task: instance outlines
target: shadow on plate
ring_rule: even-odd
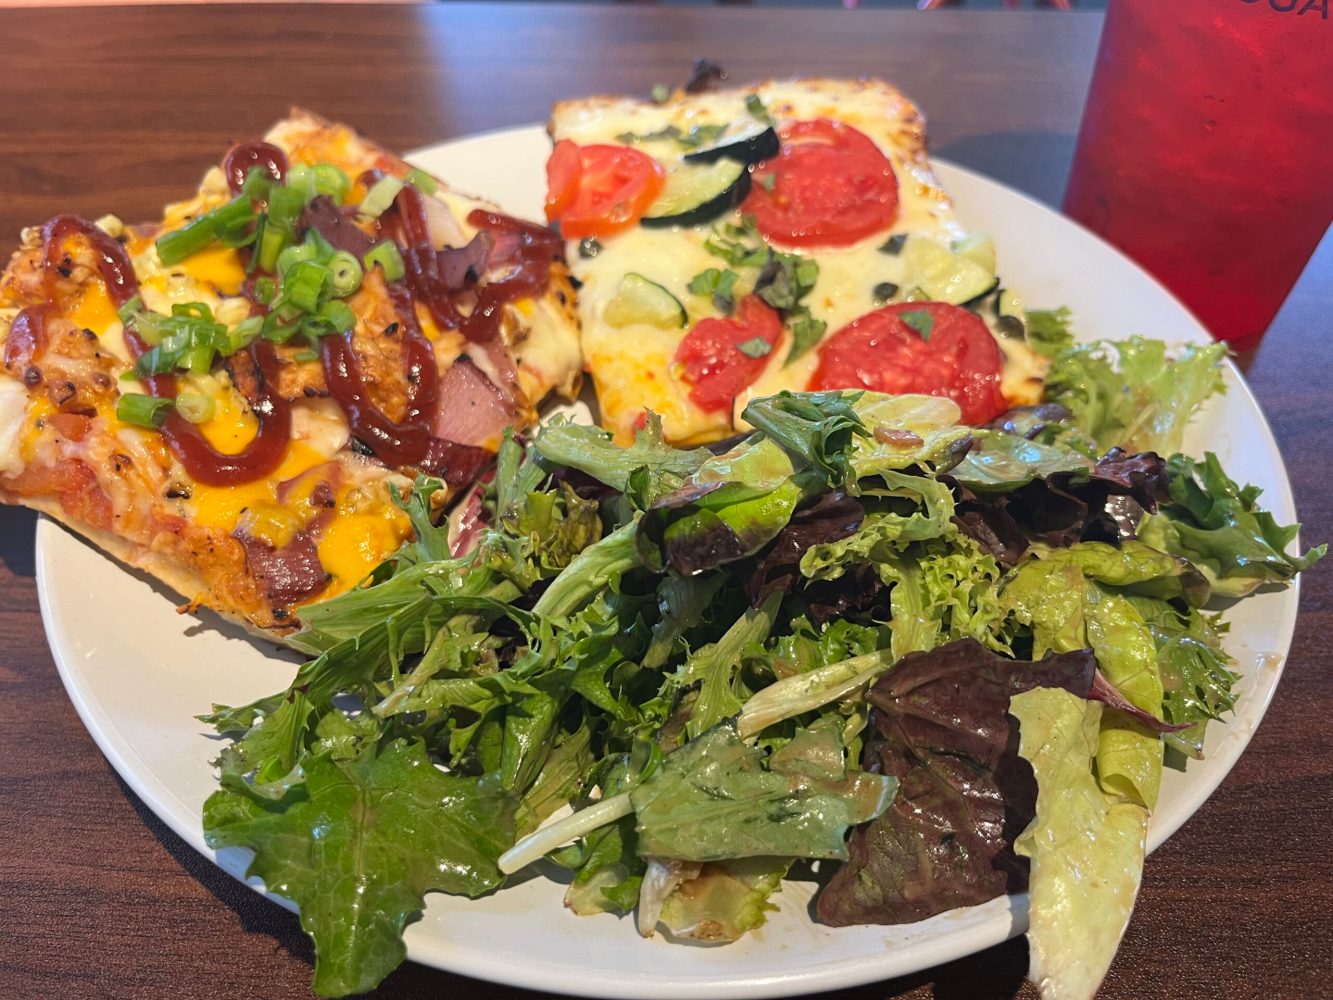
[[[202,607],[190,613],[191,622],[185,632],[189,637],[207,633],[216,633],[229,640],[245,642],[267,657],[281,659],[294,664],[302,663],[308,658],[274,640],[257,636],[240,625],[226,619],[210,609]],[[183,604],[184,597],[146,572],[126,564],[104,552],[77,532],[55,522],[50,522],[82,544],[97,553],[100,557],[113,560],[123,571],[152,588],[158,598],[169,603],[174,607]],[[17,574],[22,574],[22,567],[10,561],[11,554],[22,550],[22,545],[16,547],[11,540],[11,530],[23,537],[19,528],[12,528],[0,519],[0,538],[0,557]],[[32,543],[27,543],[27,550],[29,554],[26,575],[33,575],[35,568]],[[11,508],[4,508],[0,516],[8,516]],[[22,515],[33,513],[21,510]]]

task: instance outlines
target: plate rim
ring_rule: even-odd
[[[497,966],[496,959],[455,947],[447,941],[420,933],[420,923],[410,924],[405,933],[409,959],[449,972],[513,986],[579,996],[677,998],[687,991],[697,997],[765,997],[793,995],[819,989],[838,989],[917,972],[975,953],[1022,933],[1026,928],[1026,893],[998,898],[980,906],[1009,913],[1008,927],[991,918],[981,927],[913,942],[912,957],[906,963],[875,957],[837,967],[766,976],[712,975],[670,981],[626,968],[599,971],[586,982],[574,983],[566,966],[559,967],[565,978],[550,978],[558,969],[547,964]],[[61,641],[52,548],[64,530],[52,519],[41,517],[35,535],[35,577],[45,637],[66,693],[90,736],[122,780],[159,819],[193,849],[235,879],[294,913],[296,904],[266,890],[260,880],[244,878],[250,852],[232,848],[217,853],[205,844],[200,816],[185,809],[178,792],[156,777],[149,765],[117,731],[113,718],[80,682],[77,665]],[[1253,726],[1239,735],[1239,744],[1226,768],[1192,781],[1172,798],[1170,818],[1160,823],[1155,813],[1148,833],[1148,849],[1151,853],[1190,819],[1229,775],[1264,719],[1286,666],[1299,610],[1299,577],[1291,586],[1274,634],[1279,660],[1259,702],[1251,702]],[[1207,342],[1211,339],[1193,314],[1153,276],[1103,239],[1027,193],[944,158],[931,157],[932,164],[941,170],[946,191],[948,174],[957,172],[970,182],[1021,200],[1026,210],[1055,215],[1127,262],[1166,296],[1189,322],[1189,341]],[[1259,418],[1256,428],[1280,478],[1282,504],[1273,507],[1277,515],[1295,521],[1294,497],[1286,464],[1265,412],[1238,368],[1227,360],[1228,389],[1241,395]],[[522,140],[545,129],[538,123],[469,134],[426,146],[407,154],[409,161],[486,143]]]

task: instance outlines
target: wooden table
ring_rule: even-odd
[[[785,74],[882,75],[899,82],[929,110],[935,151],[1054,203],[1061,196],[1100,23],[1098,15],[577,7],[507,5],[140,7],[0,12],[0,138],[0,232],[5,239],[59,211],[145,218],[192,188],[203,169],[234,139],[252,136],[292,104],[309,105],[404,150],[469,132],[542,120],[552,99],[598,92],[647,92],[655,82],[680,80],[696,55],[721,60],[738,80]],[[294,917],[231,880],[164,828],[108,767],[65,698],[44,638],[34,589],[33,516],[7,507],[0,520],[0,997],[304,997],[312,955]],[[1309,576],[1286,678],[1250,750],[1209,804],[1149,862],[1135,919],[1101,995],[1112,998],[1299,998],[1329,995],[1333,964],[1333,685],[1333,573],[1326,564]],[[1333,245],[1329,240],[1284,309],[1249,374],[1287,455],[1308,541],[1327,540],[1333,531],[1328,433],[1327,342],[1333,310]],[[850,997],[1006,998],[1036,995],[1023,981],[1027,948],[1021,939],[943,968],[841,994]],[[518,997],[517,992],[411,965],[390,976],[378,996]]]

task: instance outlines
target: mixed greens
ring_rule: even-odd
[[[1047,405],[1009,414],[989,430],[958,425],[958,407],[944,398],[847,393],[786,394],[753,401],[744,416],[755,432],[711,450],[668,447],[654,418],[622,449],[599,429],[552,420],[528,442],[504,441],[493,479],[472,498],[482,526],[455,533],[431,520],[432,481],[420,480],[405,503],[417,534],[360,589],[307,609],[294,644],[311,656],[285,692],[205,717],[232,741],[220,756],[221,785],[204,806],[208,843],[254,850],[250,873],[296,904],[317,951],[314,990],[330,997],[370,990],[405,957],[401,934],[432,891],[477,896],[502,888],[507,874],[541,858],[571,872],[565,903],[578,914],[634,911],[640,932],[725,942],[761,925],[791,865],[830,860],[815,912],[824,923],[906,922],[1028,888],[1034,975],[1048,997],[1091,997],[1109,964],[1132,909],[1167,745],[1198,757],[1206,726],[1232,708],[1236,677],[1220,639],[1226,627],[1206,602],[1285,582],[1324,553],[1287,554],[1296,529],[1280,527],[1216,462],[1175,455],[1189,414],[1216,389],[1222,348],[1190,348],[1173,360],[1153,341],[1073,347],[1061,313],[1030,314],[1027,326],[1053,358]]]

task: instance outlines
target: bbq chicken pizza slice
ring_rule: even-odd
[[[547,393],[575,394],[580,373],[577,322],[561,245],[546,228],[513,219],[404,163],[343,126],[297,110],[262,138],[234,146],[189,201],[169,206],[161,223],[130,227],[109,216],[95,223],[68,214],[26,231],[0,282],[0,500],[43,511],[189,599],[273,635],[298,628],[301,606],[353,588],[410,534],[410,523],[398,501],[423,476],[444,483],[431,499],[437,504],[472,482],[489,462],[505,428],[526,426]]]
[[[546,213],[566,238],[569,263],[579,283],[585,365],[594,380],[604,424],[624,443],[650,408],[662,416],[667,438],[678,443],[708,442],[745,429],[739,415],[750,399],[783,390],[862,388],[891,393],[925,393],[952,397],[969,423],[985,423],[1015,404],[1036,402],[1042,390],[1045,363],[1027,346],[1018,298],[999,284],[991,240],[963,228],[927,159],[923,118],[907,97],[885,82],[806,79],[694,94],[678,92],[659,102],[604,96],[560,103],[553,110]]]

